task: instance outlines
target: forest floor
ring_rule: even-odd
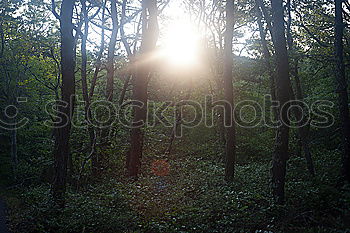
[[[69,189],[66,208],[60,213],[50,208],[49,185],[33,185],[14,194],[8,201],[10,207],[11,231],[16,232],[194,232],[329,232],[342,232],[349,228],[349,209],[350,204],[349,191],[339,191],[329,184],[333,181],[327,173],[311,180],[304,169],[304,174],[299,172],[304,163],[303,158],[294,158],[290,163],[291,168],[286,187],[287,203],[283,206],[274,205],[269,193],[269,163],[256,163],[237,165],[236,170],[236,178],[234,183],[228,184],[223,181],[223,169],[222,162],[214,162],[195,156],[180,157],[178,153],[177,158],[170,161],[170,175],[161,177],[155,176],[147,163],[149,158],[145,158],[145,173],[135,182],[131,182],[119,175],[108,175],[98,182],[90,183],[80,190]]]
[[[50,185],[39,180],[11,190],[11,194],[7,194],[6,199],[9,208],[10,230],[14,232],[123,232],[272,232],[344,232],[350,229],[350,187],[336,188],[339,154],[331,150],[313,151],[317,176],[313,178],[308,174],[304,158],[293,155],[289,160],[286,181],[286,204],[282,206],[273,204],[270,189],[270,152],[265,157],[243,148],[244,154],[238,156],[234,182],[226,183],[223,178],[224,168],[218,145],[214,143],[192,142],[177,140],[170,155],[165,156],[161,153],[163,141],[159,141],[159,145],[146,143],[142,167],[142,173],[137,181],[131,181],[125,178],[123,152],[112,151],[108,168],[100,179],[94,180],[87,178],[77,190],[74,184],[68,187],[66,209],[59,211],[53,209],[50,196]],[[154,165],[155,161],[162,161],[160,164],[167,169],[157,171]]]
[[[7,217],[6,214],[6,207],[5,203],[1,198],[0,200],[0,232],[3,233],[9,233],[6,222]]]

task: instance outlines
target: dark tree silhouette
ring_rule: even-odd
[[[338,94],[339,109],[340,117],[342,127],[342,142],[343,146],[342,159],[342,167],[341,172],[344,179],[350,182],[350,125],[349,110],[348,101],[347,82],[345,74],[344,56],[343,41],[343,37],[344,29],[345,25],[343,21],[343,13],[342,0],[335,0],[335,41],[336,63],[337,67],[336,74],[337,87],[336,91]]]
[[[156,0],[143,0],[142,3],[142,37],[140,53],[135,61],[136,70],[133,79],[133,100],[137,101],[142,104],[142,107],[138,106],[133,109],[134,118],[133,121],[133,126],[131,132],[131,140],[130,138],[131,145],[126,162],[128,176],[133,177],[137,177],[140,169],[141,163],[144,133],[142,128],[146,122],[148,93],[147,89],[152,67],[149,59],[152,52],[155,48],[159,32],[157,16],[157,4]]]
[[[233,119],[233,114],[232,110],[234,105],[233,98],[233,90],[232,75],[233,63],[232,44],[233,40],[234,20],[234,0],[226,1],[226,29],[224,37],[224,68],[223,79],[224,86],[225,110],[225,121],[226,141],[225,154],[226,152],[225,163],[225,180],[232,181],[234,174],[235,152],[235,125]]]
[[[290,92],[291,84],[289,74],[289,64],[286,40],[285,32],[283,0],[271,0],[273,28],[273,40],[276,56],[276,99],[279,103],[279,113],[278,118],[281,123],[276,132],[276,139],[271,171],[272,175],[272,193],[277,204],[284,204],[284,190],[286,171],[286,165],[288,157],[289,131],[288,102],[290,99]]]
[[[73,29],[74,27],[72,21],[74,4],[75,0],[63,0],[61,7],[60,17],[61,47],[61,68],[62,78],[61,99],[63,102],[58,105],[58,111],[62,120],[55,124],[56,130],[55,136],[54,159],[55,174],[52,188],[52,192],[54,200],[58,206],[63,207],[64,205],[64,197],[66,189],[67,171],[67,164],[69,156],[69,141],[71,125],[71,118],[74,106],[72,99],[75,93],[75,77],[74,73],[75,65],[75,39],[73,35]]]

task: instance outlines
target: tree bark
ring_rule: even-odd
[[[101,42],[100,47],[96,61],[95,69],[93,77],[91,84],[89,95],[89,100],[90,102],[93,96],[99,72],[101,71],[101,61],[103,53],[105,46],[105,30],[103,26],[101,29]],[[104,25],[105,23],[105,10],[106,4],[108,0],[105,0],[102,7],[102,15],[101,24]]]
[[[83,99],[85,103],[84,109],[85,117],[86,122],[89,136],[89,147],[92,160],[92,167],[93,173],[95,173],[96,167],[96,159],[94,147],[95,147],[95,132],[93,127],[91,124],[91,117],[92,115],[90,107],[90,101],[88,92],[87,77],[87,57],[86,44],[88,36],[89,28],[89,23],[88,12],[86,8],[86,0],[81,0],[83,17],[84,21],[84,32],[82,36],[81,51],[82,55],[81,72],[82,87]]]
[[[130,82],[130,81],[132,78],[132,74],[127,74],[126,80],[124,81],[123,88],[120,95],[119,102],[119,106],[121,106],[123,104],[127,90],[129,86]]]
[[[117,3],[116,0],[110,0],[111,6],[112,30],[111,36],[108,47],[106,68],[107,70],[106,94],[106,100],[112,103],[114,95],[114,76],[115,72],[114,71],[115,67],[114,63],[115,49],[117,39],[118,27]],[[99,172],[103,171],[103,166],[106,162],[107,156],[106,151],[108,151],[108,147],[110,146],[109,139],[110,130],[110,126],[106,126],[106,127],[101,129],[101,139],[102,143],[100,145],[100,149],[98,157],[97,164]]]
[[[274,101],[276,100],[276,96],[275,77],[275,73],[271,65],[271,56],[266,39],[266,35],[261,19],[262,21],[262,16],[259,6],[257,9],[257,13],[258,19],[257,19],[261,41],[262,51],[264,58],[265,64],[267,68],[269,75],[270,86],[270,90],[271,100]],[[273,115],[275,120],[277,120],[278,114],[277,110],[275,107],[273,110]]]
[[[105,46],[105,30],[103,26],[101,29],[101,36],[100,47],[96,61],[94,74],[91,83],[88,99],[89,104],[90,106],[93,97],[96,84],[98,77],[98,75],[101,70],[101,65],[102,65],[101,61],[103,54]],[[94,132],[93,131],[94,135],[93,134],[89,132],[91,151],[90,151],[92,167],[92,173],[95,178],[99,175],[100,167],[99,159],[98,154],[95,149],[96,149],[97,134],[95,130]],[[105,0],[102,6],[102,15],[101,24],[104,25],[105,23],[105,14],[106,4],[108,0]],[[90,120],[91,118],[91,111],[89,108],[89,112],[88,115]]]
[[[133,99],[143,104],[143,107],[134,107],[133,111],[134,115],[133,123],[131,133],[131,145],[126,162],[127,168],[127,176],[137,178],[140,170],[142,154],[144,132],[143,131],[143,127],[146,122],[147,110],[147,101],[148,97],[147,88],[149,80],[149,76],[152,68],[150,63],[146,62],[150,54],[155,48],[158,37],[159,30],[157,16],[157,0],[142,0],[142,15],[143,13],[142,32],[142,39],[139,57],[136,60],[136,68],[135,75],[133,78]],[[146,16],[148,11],[148,17]]]
[[[276,56],[277,69],[276,76],[276,98],[280,105],[279,108],[279,120],[281,124],[277,129],[275,146],[271,169],[272,177],[272,193],[276,203],[283,204],[285,199],[285,195],[284,191],[286,170],[286,165],[288,157],[289,131],[288,102],[290,99],[290,88],[291,86],[289,74],[289,65],[284,23],[284,17],[283,0],[271,0],[273,28],[274,40],[273,40]]]
[[[11,160],[12,164],[13,172],[14,177],[16,177],[17,171],[18,162],[17,143],[17,130],[15,124],[16,126],[16,119],[14,119],[14,128],[10,130],[11,148]]]
[[[183,117],[181,106],[177,105],[175,105],[175,123],[173,128],[172,128],[169,140],[169,142],[168,146],[164,152],[163,155],[169,155],[172,149],[173,144],[175,140],[176,133],[181,126]],[[190,87],[188,88],[188,92],[186,96],[183,99],[182,97],[182,101],[186,101],[190,99],[192,92],[192,79],[190,82]]]
[[[224,97],[226,102],[225,109],[225,130],[226,134],[225,161],[225,181],[232,181],[234,177],[235,155],[235,124],[233,118],[233,114],[232,110],[234,105],[233,98],[233,88],[232,77],[233,61],[232,44],[233,40],[234,20],[234,0],[228,0],[226,3],[226,29],[224,37],[224,68],[223,76],[224,86]]]
[[[107,66],[106,64],[107,70],[107,78],[106,93],[106,97],[107,101],[112,101],[113,99],[114,78],[114,58],[116,42],[117,38],[118,26],[118,17],[117,13],[116,0],[110,0],[111,4],[111,9],[112,27],[112,31],[111,38],[109,43],[107,59]]]
[[[59,113],[63,120],[62,122],[56,122],[55,126],[57,129],[56,134],[54,151],[53,152],[54,156],[55,174],[52,189],[53,198],[56,204],[60,207],[64,207],[65,202],[64,198],[66,190],[67,166],[70,151],[69,150],[69,140],[71,125],[71,121],[74,105],[73,101],[71,101],[75,93],[75,79],[74,75],[75,63],[75,39],[73,35],[73,26],[72,19],[75,0],[63,0],[61,7],[60,18],[61,46],[61,68],[62,78],[61,99],[65,104],[65,106],[59,104],[58,109]]]
[[[338,95],[339,111],[341,123],[342,133],[342,142],[343,146],[342,157],[342,164],[341,171],[342,179],[350,183],[350,123],[348,103],[347,82],[345,72],[344,57],[343,40],[344,26],[342,11],[342,0],[335,0],[335,53],[337,69],[336,72],[337,89],[336,91]]]
[[[288,18],[287,25],[287,41],[290,54],[295,59],[291,59],[291,62],[293,69],[291,69],[291,74],[294,78],[296,94],[295,97],[293,89],[291,86],[291,98],[299,101],[303,101],[303,95],[301,87],[301,84],[298,72],[298,59],[296,56],[291,28],[292,21],[291,10],[291,0],[288,0],[287,3]],[[301,110],[298,108],[293,108],[293,113],[298,123],[299,121],[298,127],[298,131],[299,137],[306,161],[308,170],[311,176],[315,176],[315,171],[312,156],[309,145],[309,123],[306,123]]]
[[[256,0],[258,8],[259,6],[261,10],[267,25],[268,30],[269,29],[271,36],[273,43],[274,41],[274,35],[272,27],[272,19],[267,10],[266,6],[264,4],[263,0]]]
[[[121,21],[120,26],[120,30],[121,40],[127,53],[128,59],[129,57],[129,62],[132,63],[133,59],[133,54],[131,50],[131,48],[125,36],[124,27],[126,15],[126,10],[127,0],[123,0],[122,5]],[[121,94],[120,93],[119,103],[120,107],[123,103],[125,98],[126,92],[133,75],[131,71],[132,70],[128,70],[128,74],[126,76]],[[137,40],[137,38],[134,39]]]

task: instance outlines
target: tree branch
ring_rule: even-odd
[[[51,0],[51,11],[55,17],[56,19],[60,20],[60,17],[56,10],[56,5],[55,0]]]

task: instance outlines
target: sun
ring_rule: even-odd
[[[171,64],[176,65],[194,65],[198,58],[198,45],[199,39],[197,31],[195,27],[191,23],[185,22],[173,22],[168,25],[165,29],[165,33],[161,40],[162,52],[164,56]]]

